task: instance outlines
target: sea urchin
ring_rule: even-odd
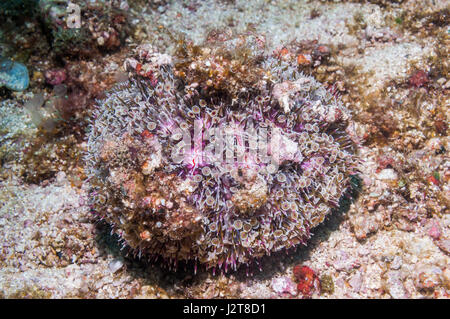
[[[101,218],[102,216],[135,252],[149,256],[160,256],[171,264],[192,260],[210,268],[227,270],[252,261],[264,255],[304,243],[309,238],[311,229],[321,223],[339,201],[349,186],[350,176],[355,172],[358,160],[355,144],[346,131],[349,124],[349,113],[336,96],[311,77],[297,71],[297,67],[274,56],[267,56],[259,61],[254,73],[263,75],[253,86],[239,89],[239,94],[229,94],[226,89],[206,90],[193,80],[179,76],[170,57],[164,55],[163,62],[146,71],[146,77],[136,76],[116,87],[98,107],[88,136],[87,171],[89,177],[91,205]],[[134,67],[138,72],[143,68],[135,63]],[[149,60],[155,61],[155,53]]]

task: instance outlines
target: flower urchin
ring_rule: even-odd
[[[92,206],[137,253],[152,256],[160,256],[174,266],[180,261],[196,261],[209,268],[227,270],[252,261],[267,254],[304,243],[310,237],[310,229],[321,223],[330,211],[338,205],[339,200],[349,186],[350,175],[355,172],[358,160],[355,145],[346,132],[350,114],[336,97],[311,77],[303,75],[292,65],[273,56],[266,57],[259,62],[258,69],[265,76],[253,86],[240,89],[241,95],[232,95],[222,88],[218,91],[203,90],[198,83],[179,76],[169,57],[164,55],[163,63],[157,64],[156,53],[147,59],[154,62],[152,70],[146,70],[147,79],[139,75],[115,88],[99,106],[89,134],[87,161]],[[135,70],[140,71],[142,67],[134,63]]]

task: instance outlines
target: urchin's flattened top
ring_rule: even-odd
[[[349,177],[355,172],[358,161],[356,146],[345,131],[350,119],[349,112],[336,97],[313,78],[302,74],[292,65],[273,56],[265,56],[255,67],[255,74],[270,75],[270,80],[259,81],[253,87],[233,88],[233,92],[246,92],[240,96],[225,91],[227,78],[219,78],[222,84],[220,92],[201,89],[202,85],[184,75],[171,64],[172,59],[165,58],[160,64],[158,52],[150,52],[145,74],[137,61],[127,60],[138,75],[115,89],[100,104],[92,124],[88,142],[87,167],[91,189],[91,204],[101,217],[110,223],[133,249],[147,255],[159,255],[169,262],[195,260],[209,268],[236,268],[266,254],[305,243],[310,235],[310,229],[320,224],[338,203],[349,186]]]

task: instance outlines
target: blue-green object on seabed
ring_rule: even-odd
[[[8,59],[0,60],[0,87],[3,86],[15,91],[22,91],[28,88],[29,82],[29,74],[26,66],[21,63],[12,61]]]

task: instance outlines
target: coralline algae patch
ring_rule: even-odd
[[[358,162],[357,147],[346,131],[350,120],[349,113],[336,96],[311,77],[298,72],[296,64],[273,55],[260,55],[247,65],[247,73],[257,75],[252,83],[236,80],[243,66],[225,54],[218,56],[208,50],[211,61],[198,62],[198,55],[181,65],[173,63],[173,57],[161,54],[147,46],[139,48],[137,58],[126,61],[133,75],[130,80],[119,85],[98,106],[88,136],[88,150],[86,159],[92,209],[113,226],[114,231],[140,256],[161,257],[172,267],[181,261],[199,263],[208,268],[227,270],[253,261],[272,252],[305,244],[311,229],[321,223],[328,214],[339,205],[339,200],[349,187],[351,175],[356,173]],[[196,81],[206,72],[209,76],[210,84]],[[233,72],[219,72],[228,68]]]

